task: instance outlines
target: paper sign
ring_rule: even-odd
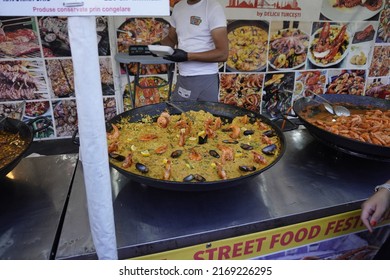
[[[75,0],[64,0],[60,1],[56,0],[0,0],[0,16],[168,16],[170,11],[169,4],[169,0],[85,0],[81,1]]]

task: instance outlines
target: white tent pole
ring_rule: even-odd
[[[117,251],[110,176],[108,160],[106,136],[103,101],[99,67],[98,48],[95,17],[80,17],[76,16],[68,18],[68,29],[72,55],[78,118],[78,124],[80,143],[80,154],[83,167],[87,198],[88,209],[90,224],[94,245],[99,259],[118,259]]]

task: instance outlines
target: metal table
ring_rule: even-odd
[[[145,186],[130,180],[113,169],[111,169],[114,213],[115,217],[118,251],[119,259],[146,255],[203,243],[252,233],[359,209],[361,203],[373,193],[373,187],[387,180],[390,168],[390,163],[360,158],[341,153],[316,141],[304,128],[285,132],[287,149],[282,159],[274,166],[244,185],[208,192],[183,192],[167,191]],[[56,255],[56,259],[96,259],[90,232],[83,179],[83,171],[80,164],[77,169]]]
[[[0,259],[22,260],[46,260],[54,258],[59,235],[67,200],[76,166],[78,159],[78,155],[59,155],[55,156],[30,157],[22,159],[15,169],[0,180]]]

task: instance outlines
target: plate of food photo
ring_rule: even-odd
[[[347,28],[347,24],[332,24],[329,22],[325,22],[323,26],[315,31],[311,38],[311,41],[308,54],[308,58],[310,62],[316,66],[321,67],[327,67],[331,66],[336,65],[342,61],[346,56],[350,47],[351,35]]]
[[[262,71],[266,68],[267,58],[268,34],[269,24],[264,21],[239,20],[229,23],[227,27],[229,46],[229,53],[226,65],[227,70],[231,72],[241,71],[242,72]]]
[[[309,35],[297,28],[287,28],[279,30],[271,35],[269,46],[268,60],[271,67],[277,70],[282,69],[297,69],[305,65],[309,43],[310,37]]]
[[[381,0],[323,0],[321,12],[324,16],[333,21],[344,21],[348,22],[353,21],[367,20],[377,15],[382,9],[384,5],[385,1]]]

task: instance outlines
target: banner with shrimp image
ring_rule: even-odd
[[[361,209],[309,221],[250,234],[206,243],[169,251],[133,258],[140,260],[226,260],[261,259],[272,259],[273,255],[278,253],[287,256],[286,252],[300,248],[305,248],[306,253],[295,256],[289,256],[293,259],[309,257],[315,255],[320,259],[322,254],[328,258],[332,255],[335,258],[350,251],[355,250],[360,253],[363,250],[367,251],[367,257],[372,257],[372,254],[376,252],[386,239],[390,232],[390,216],[387,216],[380,224],[373,234],[367,234],[367,231],[360,219],[360,215]],[[331,240],[344,237],[346,239],[354,239],[350,246],[339,247],[341,249],[331,252],[314,252],[314,250],[321,249],[320,243]],[[358,248],[352,244],[356,244],[360,247]],[[358,238],[361,242],[355,242]]]

